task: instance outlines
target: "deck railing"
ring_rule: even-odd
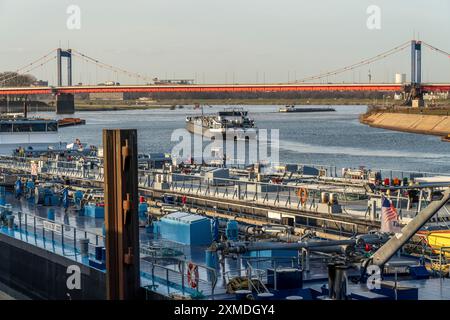
[[[144,288],[150,291],[154,291],[169,297],[172,296],[189,297],[195,299],[214,299],[217,277],[215,270],[204,266],[198,265],[198,278],[189,280],[188,274],[187,263],[186,261],[180,261],[178,265],[165,266],[141,259],[141,278],[145,280]]]
[[[95,249],[97,246],[104,247],[105,241],[102,235],[66,224],[57,222],[32,214],[22,212],[18,211],[8,215],[12,216],[11,221],[12,225],[9,226],[5,225],[2,228],[3,233],[18,239],[64,256],[69,256],[73,258],[77,261],[82,261],[84,256],[95,257]],[[4,210],[9,209],[5,206],[0,206],[0,210]],[[82,245],[81,241],[87,242],[87,248]]]

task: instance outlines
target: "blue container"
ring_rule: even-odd
[[[16,196],[20,196],[22,194],[23,184],[21,180],[19,178],[15,183],[15,192]]]
[[[83,192],[82,192],[78,190],[79,191],[76,191],[74,195],[74,199],[75,205],[76,205],[80,206],[83,198]]]
[[[140,219],[141,218],[147,218],[147,214],[148,204],[144,202],[145,203],[140,203],[138,207],[138,211]]]
[[[151,224],[145,226],[146,233],[154,233],[154,226]]]
[[[32,181],[27,181],[25,185],[25,189],[26,197],[29,199],[33,197],[35,188],[35,183]]]
[[[219,268],[218,255],[216,251],[208,250],[206,250],[205,253],[206,266],[214,269],[218,269]]]
[[[66,187],[62,192],[62,203],[63,207],[67,209],[70,205],[70,201],[68,193],[69,193],[68,189]]]
[[[55,221],[55,209],[53,208],[49,208],[47,212],[47,218],[48,220]]]
[[[104,207],[102,207],[94,205],[88,205],[84,207],[84,215],[89,217],[96,218],[104,218]]]
[[[234,220],[230,220],[227,224],[226,233],[227,239],[231,241],[237,241],[238,239],[238,222]]]
[[[26,184],[26,189],[29,190],[34,190],[35,188],[35,183],[32,181],[27,181]]]
[[[211,220],[205,217],[179,211],[166,215],[159,221],[155,223],[156,228],[163,239],[168,240],[187,245],[200,246],[208,246],[212,244],[211,225]]]
[[[59,197],[55,195],[52,193],[47,193],[44,197],[44,206],[54,206],[59,205]]]
[[[6,203],[6,191],[4,186],[0,186],[0,205],[4,206]]]
[[[213,241],[218,242],[219,240],[219,220],[217,217],[212,220],[212,237]]]

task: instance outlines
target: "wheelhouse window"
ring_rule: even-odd
[[[42,132],[58,132],[58,123],[55,121],[43,121],[41,122],[20,122],[4,123],[0,123],[0,132],[5,133],[19,133]]]
[[[13,124],[13,132],[45,132],[46,130],[46,123],[44,122],[42,123],[21,123]]]

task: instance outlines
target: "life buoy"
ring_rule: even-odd
[[[304,205],[308,199],[308,190],[305,188],[299,188],[297,191],[297,195],[299,198],[302,205]]]
[[[189,262],[188,267],[187,275],[188,281],[189,286],[192,288],[197,288],[199,280],[199,277],[198,266],[191,262]]]

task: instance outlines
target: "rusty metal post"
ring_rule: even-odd
[[[137,299],[140,286],[139,251],[138,201],[138,191],[137,142],[137,130],[104,129],[103,132],[104,166],[105,219],[106,241],[107,299],[113,300]]]

